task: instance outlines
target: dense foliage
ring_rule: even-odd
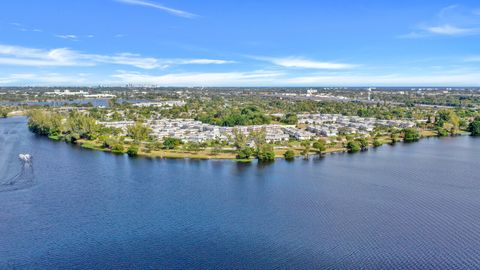
[[[135,141],[139,142],[144,141],[148,139],[152,131],[149,127],[144,125],[140,122],[136,122],[135,124],[130,126],[127,128],[127,132],[128,136],[132,138]]]
[[[442,136],[454,135],[458,133],[459,131],[460,123],[460,119],[456,113],[452,110],[445,109],[438,111],[437,118],[435,124],[437,130],[439,135]]]
[[[403,130],[404,140],[406,142],[414,142],[419,140],[420,138],[420,134],[417,129],[413,128],[406,128]]]
[[[7,107],[0,107],[0,118],[6,118],[11,111],[11,109]]]
[[[196,117],[196,119],[206,123],[223,126],[231,126],[256,125],[269,124],[272,119],[257,107],[253,106],[249,106],[241,109],[223,109],[219,111],[212,111],[203,113]]]
[[[291,149],[287,150],[284,154],[284,158],[287,160],[293,160],[295,156],[295,152],[292,150]]]
[[[138,154],[139,149],[138,145],[132,145],[128,148],[127,153],[130,156],[137,156]]]
[[[472,133],[470,134],[473,136],[480,136],[480,117],[476,117],[470,124],[468,128],[468,131]]]
[[[362,148],[360,143],[357,141],[349,141],[347,144],[346,149],[347,147],[348,152],[353,153],[355,153],[361,151]]]
[[[182,143],[182,141],[180,139],[171,137],[168,137],[164,139],[163,144],[164,148],[167,149],[174,149],[181,145]]]

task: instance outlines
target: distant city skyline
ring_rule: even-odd
[[[129,84],[167,86],[311,86],[480,86],[480,2],[467,0],[451,1],[437,0],[415,1],[346,0],[328,1],[301,0],[297,1],[247,1],[99,0],[71,1],[49,0],[41,1],[19,0],[0,2],[0,86],[121,86]]]

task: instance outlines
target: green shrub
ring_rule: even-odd
[[[295,152],[292,150],[291,149],[287,150],[284,154],[284,158],[287,160],[293,160],[295,156]]]
[[[419,140],[420,138],[420,134],[418,130],[414,128],[406,128],[403,130],[404,140],[406,142],[414,142]]]
[[[239,159],[249,159],[253,154],[253,149],[249,147],[245,147],[237,151],[237,155],[236,158]]]
[[[347,147],[348,152],[353,153],[355,153],[361,151],[362,148],[359,142],[357,141],[350,141],[348,142],[346,147]]]
[[[135,156],[139,155],[138,154],[139,149],[138,145],[132,145],[128,148],[127,153],[128,155],[132,157]]]

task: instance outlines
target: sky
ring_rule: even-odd
[[[89,0],[75,1],[53,0],[17,0],[0,2],[0,86],[115,86],[134,85],[177,86],[402,86],[480,86],[480,1],[409,0],[397,1],[375,0],[201,0]]]

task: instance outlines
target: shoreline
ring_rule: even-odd
[[[190,151],[182,149],[175,149],[169,150],[165,149],[148,152],[142,151],[145,149],[141,147],[137,154],[130,157],[134,157],[167,159],[185,159],[208,160],[228,160],[240,162],[250,162],[257,159],[253,157],[248,159],[240,159],[236,158],[236,150],[231,148],[227,149],[221,149],[218,154],[211,154],[211,148],[207,148],[196,151]],[[90,140],[85,140],[81,139],[74,142],[67,142],[58,137],[50,136],[46,136],[38,135],[53,141],[62,142],[75,145],[76,146],[85,149],[110,153],[116,155],[128,155],[127,151],[115,152],[108,148],[103,148],[100,143]],[[345,147],[336,146],[338,147],[327,147],[327,149],[321,153],[314,151],[310,151],[307,157],[318,156],[323,156],[335,153],[350,153]],[[294,150],[295,154],[294,158],[305,156],[299,153],[304,149],[292,147],[284,147],[282,148],[275,148],[275,159],[287,159],[282,155],[289,149]],[[370,141],[368,148],[358,152],[364,152],[374,148],[378,148],[387,144],[392,145],[399,143],[416,143],[414,142],[404,142],[404,140],[393,142],[390,138],[383,137],[381,146],[375,147]],[[429,130],[422,130],[419,141],[423,139],[439,137],[435,131]],[[128,149],[129,144],[125,144],[123,148]],[[458,135],[461,136],[466,134],[463,133]]]
[[[220,149],[216,154],[212,153],[213,148],[209,147],[197,151],[182,149],[170,149],[154,150],[147,152],[144,147],[140,147],[138,153],[130,157],[134,157],[168,159],[185,159],[208,160],[228,160],[240,162],[251,162],[257,158],[253,157],[246,159],[238,159],[236,150],[232,147]],[[307,156],[301,154],[302,150],[299,144],[289,147],[285,146],[274,148],[275,155],[275,159],[286,159],[283,154],[289,149],[295,151],[294,159],[301,157],[324,156],[328,154],[339,153],[350,153],[342,141],[335,146],[327,146],[326,150],[320,153],[312,149]],[[115,151],[111,149],[102,147],[101,143],[95,140],[90,140],[80,139],[74,142],[65,141],[63,137],[55,136],[40,135],[30,131],[28,131],[40,137],[45,137],[49,140],[71,144],[84,149],[105,152],[117,155],[128,155],[127,150],[119,151]],[[392,145],[399,143],[414,143],[426,138],[441,138],[435,130],[427,129],[420,129],[420,138],[418,141],[406,142],[403,139],[393,142],[387,134],[378,138],[383,142],[380,146],[374,146],[370,137],[368,147],[358,152],[364,152],[370,149],[378,148],[386,144]],[[21,118],[26,116],[20,114],[11,114],[7,118]],[[460,134],[447,136],[448,137],[463,136],[470,133],[461,130]],[[131,144],[123,144],[124,149],[128,149]],[[352,154],[357,153],[352,151]]]

